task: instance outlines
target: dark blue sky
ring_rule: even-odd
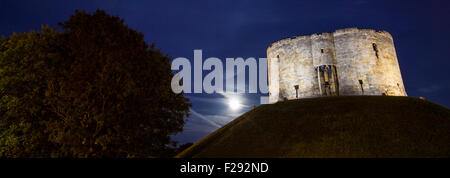
[[[119,16],[132,28],[143,33],[148,44],[154,42],[159,49],[173,57],[185,57],[193,60],[193,49],[203,49],[203,56],[224,59],[228,57],[266,57],[266,49],[270,43],[288,37],[324,32],[331,32],[337,29],[351,27],[380,29],[390,32],[393,37],[404,82],[408,95],[417,97],[422,96],[427,99],[445,106],[450,106],[449,82],[450,72],[450,5],[448,1],[403,1],[337,0],[323,1],[319,0],[309,1],[217,0],[191,1],[182,0],[176,1],[167,0],[155,1],[118,1],[114,0],[40,1],[0,0],[0,35],[7,36],[14,32],[26,32],[32,29],[39,30],[41,24],[48,24],[54,28],[58,22],[64,21],[77,9],[85,9],[91,12],[98,8]],[[240,96],[245,107],[237,111],[231,111],[226,104],[226,98],[221,95],[189,94],[193,105],[191,117],[186,124],[185,132],[174,137],[182,142],[196,141],[259,103],[259,94],[249,94]]]

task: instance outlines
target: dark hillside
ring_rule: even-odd
[[[364,96],[349,96],[347,97],[328,97],[309,99],[293,100],[260,106],[246,113],[203,139],[181,153],[176,157],[450,157],[450,109],[428,101],[410,97]]]

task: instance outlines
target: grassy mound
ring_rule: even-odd
[[[246,113],[198,142],[181,153],[176,157],[450,157],[450,109],[428,101],[410,97],[372,96],[348,96],[346,97],[328,97],[308,99],[293,100],[260,106]]]

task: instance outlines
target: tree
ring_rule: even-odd
[[[55,60],[46,60],[42,64],[50,69],[38,71],[44,73],[41,78],[36,80],[39,85],[40,92],[36,100],[41,101],[29,106],[21,105],[24,110],[29,110],[48,113],[51,117],[36,116],[33,120],[39,123],[39,127],[29,126],[31,130],[42,135],[41,141],[32,141],[33,144],[48,143],[46,147],[36,146],[40,150],[49,150],[47,155],[61,157],[150,157],[163,155],[171,143],[170,135],[182,131],[184,123],[183,118],[188,115],[190,105],[187,99],[181,94],[174,94],[170,87],[170,82],[173,75],[170,68],[170,57],[161,53],[154,45],[148,46],[144,40],[143,35],[127,27],[119,17],[107,15],[104,11],[98,10],[92,14],[77,10],[68,21],[58,24],[63,28],[63,33],[56,33],[55,43],[50,45],[51,52],[56,51]],[[2,127],[8,125],[14,125],[18,122],[32,123],[27,115],[17,119],[2,119]],[[3,118],[16,114],[5,105],[4,109],[0,110]],[[11,89],[11,91],[29,87],[25,80],[15,76],[22,85]],[[3,134],[16,137],[21,134],[6,132],[6,129]],[[13,72],[19,73],[24,70],[18,66]],[[2,97],[1,101],[16,102],[10,99]],[[15,58],[15,62],[19,62],[24,59],[20,56]],[[3,84],[1,89],[13,87],[8,84]],[[6,144],[2,141],[0,147],[19,144]],[[32,57],[37,54],[25,49]],[[2,45],[2,49],[9,49],[10,47]],[[29,72],[33,77],[36,72]],[[30,154],[35,153],[31,149]]]
[[[59,60],[62,59],[58,50],[58,33],[53,29],[43,25],[41,33],[33,31],[26,33],[19,33],[0,40],[0,157],[47,157],[51,155],[49,151],[55,150],[58,146],[48,141],[49,131],[45,126],[47,122],[57,120],[56,115],[52,112],[46,102],[45,92],[47,87],[46,81],[58,66]]]

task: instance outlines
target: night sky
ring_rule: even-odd
[[[449,81],[450,73],[450,1],[371,1],[367,0],[345,1],[332,0],[328,1],[315,0],[311,1],[266,1],[222,0],[188,1],[184,0],[174,1],[169,0],[153,1],[79,0],[69,1],[40,1],[0,0],[0,36],[8,36],[15,32],[26,32],[40,29],[41,24],[48,24],[52,27],[57,27],[57,23],[66,21],[76,9],[86,9],[89,13],[101,8],[113,15],[117,15],[124,19],[128,26],[144,34],[148,43],[155,43],[156,47],[173,58],[184,57],[193,60],[193,49],[203,49],[203,58],[217,57],[223,60],[228,57],[266,57],[266,49],[271,43],[284,38],[323,32],[332,32],[337,29],[352,27],[385,30],[391,33],[393,37],[405,87],[409,96],[417,97],[422,96],[429,100],[450,107]],[[239,96],[244,107],[232,111],[227,104],[227,96],[219,94],[187,94],[193,104],[191,115],[185,126],[185,131],[173,137],[182,143],[196,141],[259,104],[260,94],[244,94]]]

